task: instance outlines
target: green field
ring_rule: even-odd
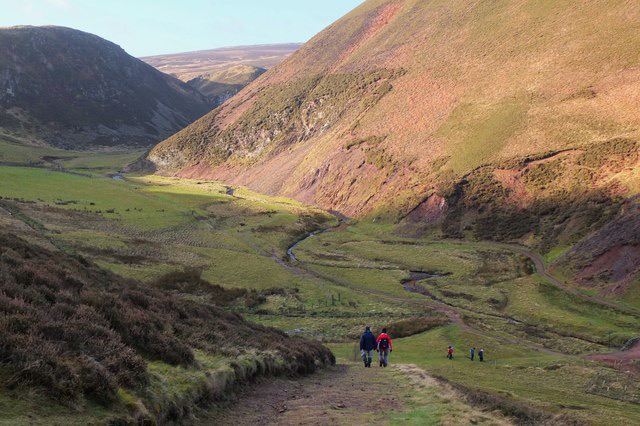
[[[13,143],[0,136],[0,164],[22,165],[62,168],[70,170],[104,174],[119,171],[124,166],[140,157],[146,151],[142,150],[118,150],[101,152],[64,150],[43,146],[29,145]]]
[[[614,388],[616,384],[609,379],[604,383],[594,383],[594,378],[607,376],[608,369],[571,356],[538,352],[521,344],[506,344],[502,341],[489,336],[463,330],[455,326],[448,326],[419,335],[394,341],[392,363],[414,364],[435,375],[463,385],[471,392],[485,392],[541,407],[552,413],[567,413],[588,423],[601,424],[632,424],[640,417],[640,408],[635,404],[619,400],[623,393],[606,395],[607,386]],[[353,344],[330,346],[341,359],[352,358]],[[470,361],[467,352],[471,345],[485,350],[485,362]],[[457,349],[452,362],[446,358],[446,347],[451,344]],[[633,383],[632,379],[622,373],[615,373],[618,383]]]
[[[97,167],[84,175],[31,167],[0,167],[0,224],[20,236],[74,254],[81,255],[125,277],[135,278],[152,287],[161,275],[188,267],[200,270],[204,279],[227,288],[256,289],[256,300],[242,299],[227,308],[260,323],[328,342],[342,360],[352,358],[354,341],[366,323],[378,329],[407,319],[434,318],[449,324],[429,330],[415,329],[412,336],[397,340],[392,362],[414,365],[477,392],[488,392],[556,414],[598,424],[640,420],[637,402],[637,384],[622,395],[609,390],[625,382],[625,376],[606,366],[585,361],[584,354],[610,351],[637,333],[638,317],[571,296],[535,275],[526,257],[503,246],[480,243],[405,238],[394,235],[392,226],[352,222],[303,240],[295,249],[296,262],[287,258],[287,248],[313,230],[336,227],[338,220],[327,213],[287,199],[269,197],[217,182],[181,180],[154,176],[128,176],[122,181],[101,175],[101,170],[118,170],[124,157],[114,156],[89,160],[69,159],[73,167]],[[164,377],[162,386],[188,393],[191,373],[157,365],[157,376]],[[463,357],[470,346],[483,347],[488,355],[486,364],[472,363]],[[457,348],[457,360],[449,363],[443,356],[449,343]],[[12,407],[15,420],[34,405],[25,402]],[[98,417],[101,407],[87,405],[84,411]],[[11,405],[15,399],[4,394],[0,404]],[[606,376],[605,387],[593,380]],[[186,298],[199,298],[203,295],[181,294]],[[416,418],[425,418],[416,406]]]

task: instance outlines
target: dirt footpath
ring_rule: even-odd
[[[351,424],[355,425],[376,424],[375,418],[381,413],[402,408],[399,399],[392,395],[398,395],[402,390],[399,384],[387,383],[388,375],[379,368],[355,368],[355,366],[342,364],[326,370],[318,374],[297,380],[277,379],[255,387],[240,398],[240,400],[221,412],[213,413],[205,419],[201,419],[202,424],[210,424],[213,419],[216,424],[241,425],[320,425]]]
[[[640,373],[640,340],[627,350],[610,353],[588,355],[586,358],[590,360],[604,362],[620,370],[629,372]]]
[[[199,418],[195,424],[243,425],[376,425],[397,423],[397,416],[424,406],[442,404],[440,384],[415,366],[400,366],[385,369],[377,367],[374,362],[374,367],[366,369],[359,364],[341,364],[311,376],[297,380],[277,379],[255,386],[240,397],[238,401],[224,409],[210,412]],[[492,413],[484,413],[459,401],[452,403],[457,397],[447,389],[445,405],[455,411],[454,419],[430,424],[488,424],[511,424],[506,420]],[[416,398],[421,392],[426,394],[419,399],[420,403],[416,406]]]

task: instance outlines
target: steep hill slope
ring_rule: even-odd
[[[492,2],[383,1],[370,0],[314,38],[283,64],[275,68],[231,102],[158,146],[149,157],[162,171],[194,176],[207,175],[230,178],[263,190],[297,196],[359,216],[370,211],[380,202],[397,196],[399,188],[426,195],[434,186],[437,171],[462,176],[483,164],[500,159],[528,156],[621,137],[636,138],[639,118],[632,106],[640,98],[634,88],[640,75],[639,22],[640,6],[624,1],[538,2],[523,0]]]
[[[72,148],[89,148],[97,146],[127,145],[148,146],[174,133],[209,111],[211,106],[207,100],[193,88],[129,55],[117,45],[93,35],[68,28],[54,27],[14,27],[0,29],[0,132],[30,142],[44,142],[57,147]]]
[[[402,224],[408,233],[437,227],[444,236],[516,240],[536,245],[544,251],[570,246],[616,217],[630,198],[640,190],[639,162],[640,96],[640,4],[621,0],[564,1],[503,0],[499,1],[369,0],[315,37],[281,65],[273,69],[221,107],[154,148],[147,158],[160,173],[192,177],[211,177],[250,186],[256,190],[290,196],[359,217],[386,218]],[[617,221],[623,228],[631,221]]]

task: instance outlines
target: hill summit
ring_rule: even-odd
[[[151,145],[183,128],[210,110],[209,101],[193,88],[129,55],[119,46],[94,35],[63,27],[12,27],[0,29],[0,133],[30,142],[44,143],[63,148],[85,148],[116,145],[143,146]]]

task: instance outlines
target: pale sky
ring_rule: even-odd
[[[333,22],[360,4],[362,0],[186,0],[177,1],[156,0],[0,0],[0,27],[20,25],[60,25],[93,33],[118,44],[131,54],[138,57],[166,53],[173,53],[242,45],[296,42],[304,42]]]

